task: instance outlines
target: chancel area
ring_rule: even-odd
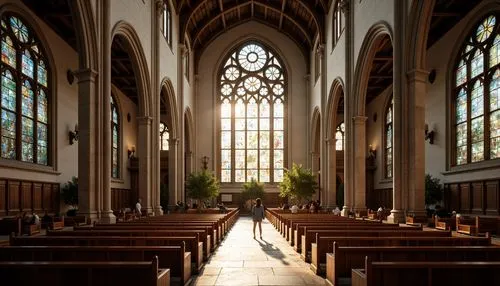
[[[367,285],[500,285],[500,2],[491,0],[0,0],[0,280],[22,285]]]

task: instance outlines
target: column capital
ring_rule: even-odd
[[[172,145],[176,145],[178,144],[180,140],[177,138],[169,138],[168,141],[170,146]]]
[[[140,125],[151,125],[153,118],[149,116],[144,116],[142,117],[137,117],[138,123]]]
[[[367,117],[363,116],[354,116],[352,119],[354,124],[356,125],[365,124],[365,123],[367,119]]]
[[[408,70],[407,75],[408,81],[412,82],[416,82],[427,83],[427,81],[429,73],[427,70],[419,69],[413,69],[409,71]]]
[[[164,8],[164,1],[162,0],[156,0],[154,4],[156,9],[157,16],[161,16],[163,13],[165,9]]]
[[[88,81],[95,82],[98,72],[92,69],[80,69],[82,70],[77,70],[72,72],[73,75],[77,77],[78,84],[79,83],[86,82]]]

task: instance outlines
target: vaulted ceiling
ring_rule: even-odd
[[[318,34],[322,43],[324,39],[324,19],[328,9],[328,0],[176,0],[175,5],[180,17],[180,29],[181,35],[187,35],[189,39],[191,48],[196,50],[198,55],[218,36],[231,28],[251,20],[257,21],[276,29],[291,38],[301,49],[305,56],[313,47],[315,38]]]

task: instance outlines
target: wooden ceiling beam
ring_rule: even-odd
[[[284,12],[286,5],[286,0],[282,0],[281,13],[280,12],[279,28],[280,32],[282,30],[284,14]],[[267,7],[266,8],[267,10]]]
[[[218,0],[219,6],[220,11],[222,15],[222,19],[224,30],[226,30],[227,24],[226,26],[226,21],[225,16],[223,4],[222,0]]]
[[[251,17],[254,18],[254,0],[251,0]]]

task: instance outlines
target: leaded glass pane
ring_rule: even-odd
[[[270,174],[269,169],[260,169],[259,177],[259,181],[262,182],[270,182]]]
[[[251,72],[259,70],[264,66],[267,61],[267,54],[265,50],[261,46],[254,44],[250,44],[243,47],[239,53],[238,57],[239,63],[244,69]]]
[[[254,169],[247,169],[247,181],[251,181],[253,179],[258,180],[258,170]]]
[[[273,107],[274,107],[274,117],[284,117],[284,107],[283,103],[279,102],[276,102]]]
[[[467,146],[458,146],[456,152],[457,152],[456,156],[457,156],[456,160],[456,164],[459,165],[466,164],[467,162]]]
[[[270,130],[270,122],[269,118],[261,118],[260,120],[260,124],[259,129],[262,130]]]
[[[261,148],[270,148],[270,143],[269,145],[270,139],[270,132],[265,131],[261,131],[259,135],[260,143],[259,141],[260,147]]]
[[[463,123],[456,126],[456,145],[459,146],[467,146],[467,132],[468,128],[467,127],[467,123]]]
[[[40,122],[47,123],[48,121],[48,114],[47,107],[48,109],[47,97],[45,93],[42,89],[39,89],[38,96],[38,101],[37,116],[37,120]]]
[[[342,132],[340,131],[341,130],[337,131],[335,136],[336,142],[336,150],[340,151],[343,150],[343,136],[344,136]]]
[[[266,169],[270,168],[270,151],[268,150],[260,150],[260,154],[259,158],[260,162],[259,163],[259,167],[262,169]]]
[[[270,115],[270,106],[268,102],[266,101],[264,101],[260,104],[259,109],[259,116],[262,117],[269,117]]]
[[[2,109],[1,114],[1,128],[2,128],[1,132],[2,136],[1,140],[2,148],[2,154],[1,154],[3,158],[12,159],[16,159],[16,147],[15,143],[16,133],[16,117],[14,113]]]
[[[247,158],[246,167],[250,169],[256,169],[258,168],[258,164],[257,160],[258,156],[258,151],[256,150],[247,150]]]
[[[473,78],[482,73],[483,73],[484,69],[484,59],[483,54],[479,49],[474,55],[474,56],[471,62],[471,77]]]
[[[221,148],[226,149],[230,149],[231,147],[231,132],[229,131],[222,131],[221,134]]]
[[[254,118],[250,119],[247,119],[247,130],[258,130],[258,119]]]
[[[250,149],[257,149],[258,147],[258,139],[259,139],[258,135],[258,131],[248,131],[247,134],[247,145],[246,147]]]
[[[284,141],[283,131],[274,131],[274,148],[277,149],[283,149],[284,147],[283,139]]]
[[[245,182],[245,170],[236,169],[235,172],[235,181],[238,182]]]
[[[221,130],[228,131],[232,130],[231,129],[231,119],[226,118],[222,118],[224,119],[221,119]]]
[[[236,131],[235,134],[235,148],[238,149],[244,149],[245,147],[245,132],[243,131]]]
[[[467,68],[466,63],[462,60],[459,65],[457,69],[456,78],[456,86],[460,86],[461,85],[467,81]]]
[[[476,32],[476,38],[478,42],[482,42],[486,41],[489,38],[493,31],[496,22],[496,18],[494,16],[490,16],[484,20],[479,26]]]
[[[16,51],[13,46],[12,40],[7,36],[5,36],[2,41],[2,62],[3,62],[9,65],[14,68],[16,67]]]
[[[274,121],[274,130],[284,130],[283,119],[284,118],[275,118]]]
[[[484,140],[484,121],[482,116],[471,121],[471,133],[472,143],[474,143],[479,142]]]
[[[275,169],[274,172],[274,182],[282,182],[283,180],[283,169]]]
[[[48,157],[47,150],[47,145],[48,139],[47,130],[47,126],[43,124],[38,124],[37,127],[37,138],[38,142],[37,147],[37,162],[38,164],[47,165],[47,155]]]
[[[388,125],[386,130],[386,147],[392,147],[393,136],[392,135],[392,125]]]
[[[237,101],[239,102],[235,104],[235,117],[245,117],[245,106],[242,101]]]
[[[275,150],[274,153],[274,165],[275,169],[279,169],[284,167],[284,163],[283,161],[284,155],[283,150]]]
[[[500,137],[500,110],[498,110],[490,114],[490,138],[499,137]]]
[[[489,67],[491,68],[500,63],[500,35],[497,35],[495,38],[493,45],[490,48],[490,60]]]
[[[33,118],[34,106],[33,107],[34,101],[34,94],[28,81],[24,81],[22,88],[22,115],[27,116],[31,118]]]
[[[392,108],[389,108],[386,115],[386,124],[391,123],[392,123]]]
[[[32,58],[30,54],[26,49],[22,55],[22,73],[31,78],[33,78],[34,67],[34,63]]]
[[[46,69],[43,61],[40,61],[38,66],[37,73],[38,77],[37,79],[38,83],[46,87],[47,87],[47,71]]]
[[[472,158],[472,162],[476,162],[481,161],[484,159],[484,142],[477,142],[479,143],[475,143],[471,144],[471,148],[472,152],[471,154]]]
[[[500,158],[500,137],[495,137],[497,138],[492,138],[490,144],[490,158],[493,159]]]
[[[16,83],[13,79],[12,75],[9,71],[5,71],[3,72],[2,81],[2,97],[1,104],[3,108],[13,111],[16,111]]]
[[[471,94],[471,117],[473,118],[482,115],[484,112],[484,94],[482,82],[478,80],[474,85],[474,87]]]
[[[458,123],[465,122],[467,119],[467,95],[464,88],[459,91],[456,102],[456,122]]]
[[[245,150],[235,150],[235,161],[236,167],[237,169],[241,169],[245,168],[246,163],[246,159]]]
[[[230,118],[231,116],[231,104],[227,102],[225,102],[221,104],[221,117],[224,118]]]
[[[21,157],[22,161],[29,162],[33,162],[33,151],[34,135],[33,120],[25,117],[22,117],[22,152]]]
[[[497,69],[494,74],[491,81],[490,82],[490,111],[494,111],[495,110],[500,109],[500,69]]]
[[[237,119],[239,118],[235,119],[235,130],[245,130],[246,128],[246,120],[244,119]]]
[[[221,182],[231,182],[231,170],[225,170],[224,168],[221,172]]]
[[[231,169],[231,150],[222,150],[221,153],[221,168],[224,169]]]
[[[29,39],[29,34],[27,26],[18,18],[16,17],[10,17],[10,25],[12,30],[14,34],[20,42],[25,43],[27,43]]]

